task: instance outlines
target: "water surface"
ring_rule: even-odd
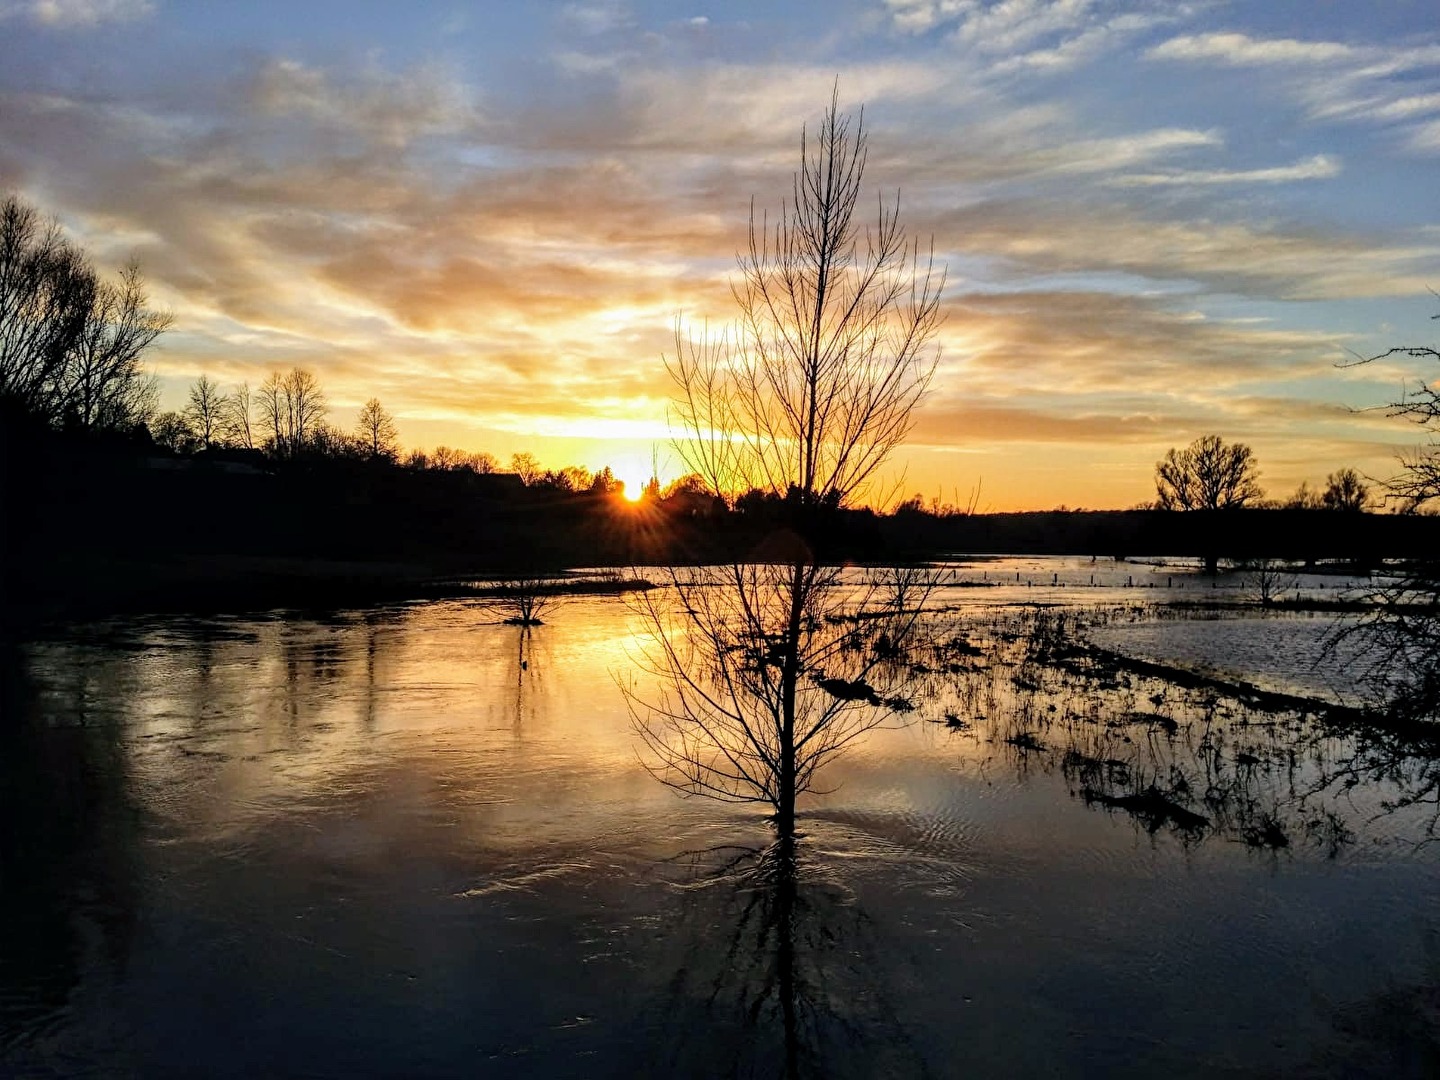
[[[26,1076],[687,1075],[1425,1075],[1437,1062],[1434,1009],[1440,976],[1439,875],[1422,805],[1388,813],[1387,805],[1423,790],[1428,765],[1402,759],[1377,770],[1352,740],[1139,684],[1091,690],[1001,659],[928,680],[906,725],[873,732],[822,779],[831,792],[806,804],[799,877],[777,889],[747,871],[768,838],[759,809],[680,799],[644,770],[619,680],[647,692],[634,659],[645,627],[620,598],[570,599],[527,638],[466,601],[402,605],[313,616],[129,619],[58,631],[6,657],[0,841],[0,1070]],[[1151,775],[1163,785],[1183,776],[1205,827],[1131,813],[1121,797]],[[1270,821],[1286,835],[1282,847],[1249,830]]]

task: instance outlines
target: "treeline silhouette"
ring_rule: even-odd
[[[424,460],[315,452],[273,457],[257,450],[213,449],[182,453],[157,446],[142,433],[60,431],[32,419],[0,430],[0,533],[5,609],[11,619],[122,607],[271,606],[358,601],[382,595],[422,595],[435,579],[498,571],[766,559],[783,550],[797,511],[782,498],[753,492],[728,505],[685,480],[631,503],[602,470],[598,478],[577,469],[521,474],[484,470],[447,453]],[[1366,568],[1386,557],[1422,556],[1435,549],[1440,518],[1303,509],[1064,511],[995,514],[923,508],[911,503],[889,513],[812,506],[803,512],[826,519],[805,535],[824,538],[820,558],[838,561],[900,561],[970,553],[1060,553],[1103,556],[1196,555],[1219,549],[1227,558],[1274,557],[1314,563],[1335,559]]]

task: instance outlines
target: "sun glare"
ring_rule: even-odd
[[[609,464],[614,476],[624,484],[624,498],[631,503],[640,501],[650,480],[654,467],[651,461],[638,454],[623,454],[611,457]]]

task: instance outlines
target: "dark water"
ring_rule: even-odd
[[[796,873],[761,875],[754,856],[768,838],[758,811],[680,799],[644,771],[616,679],[633,680],[639,623],[618,599],[569,600],[527,640],[464,603],[432,603],[312,617],[134,620],[76,628],[5,656],[0,783],[0,1073],[24,1076],[997,1076],[1430,1076],[1440,1067],[1440,862],[1428,838],[1427,765],[1210,700],[1148,701],[1152,687],[1077,688],[998,663],[930,688],[907,727],[874,732],[822,780],[835,791],[807,805]],[[1206,821],[1132,813],[1123,797],[1153,780]],[[963,711],[959,731],[932,721]]]

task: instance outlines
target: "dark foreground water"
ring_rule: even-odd
[[[823,779],[834,792],[807,805],[800,867],[794,877],[757,876],[753,854],[767,839],[758,811],[680,799],[645,773],[616,679],[645,681],[630,663],[641,626],[620,599],[569,600],[527,640],[464,602],[397,606],[315,617],[126,620],[51,636],[6,656],[0,769],[0,1075],[37,1076],[999,1076],[1428,1076],[1440,1069],[1440,866],[1427,837],[1426,762],[1389,760],[1293,718],[1253,716],[1235,704],[1134,684],[1092,689],[998,662],[931,686],[908,727],[874,732]],[[1159,810],[1126,797],[1163,789]]]

